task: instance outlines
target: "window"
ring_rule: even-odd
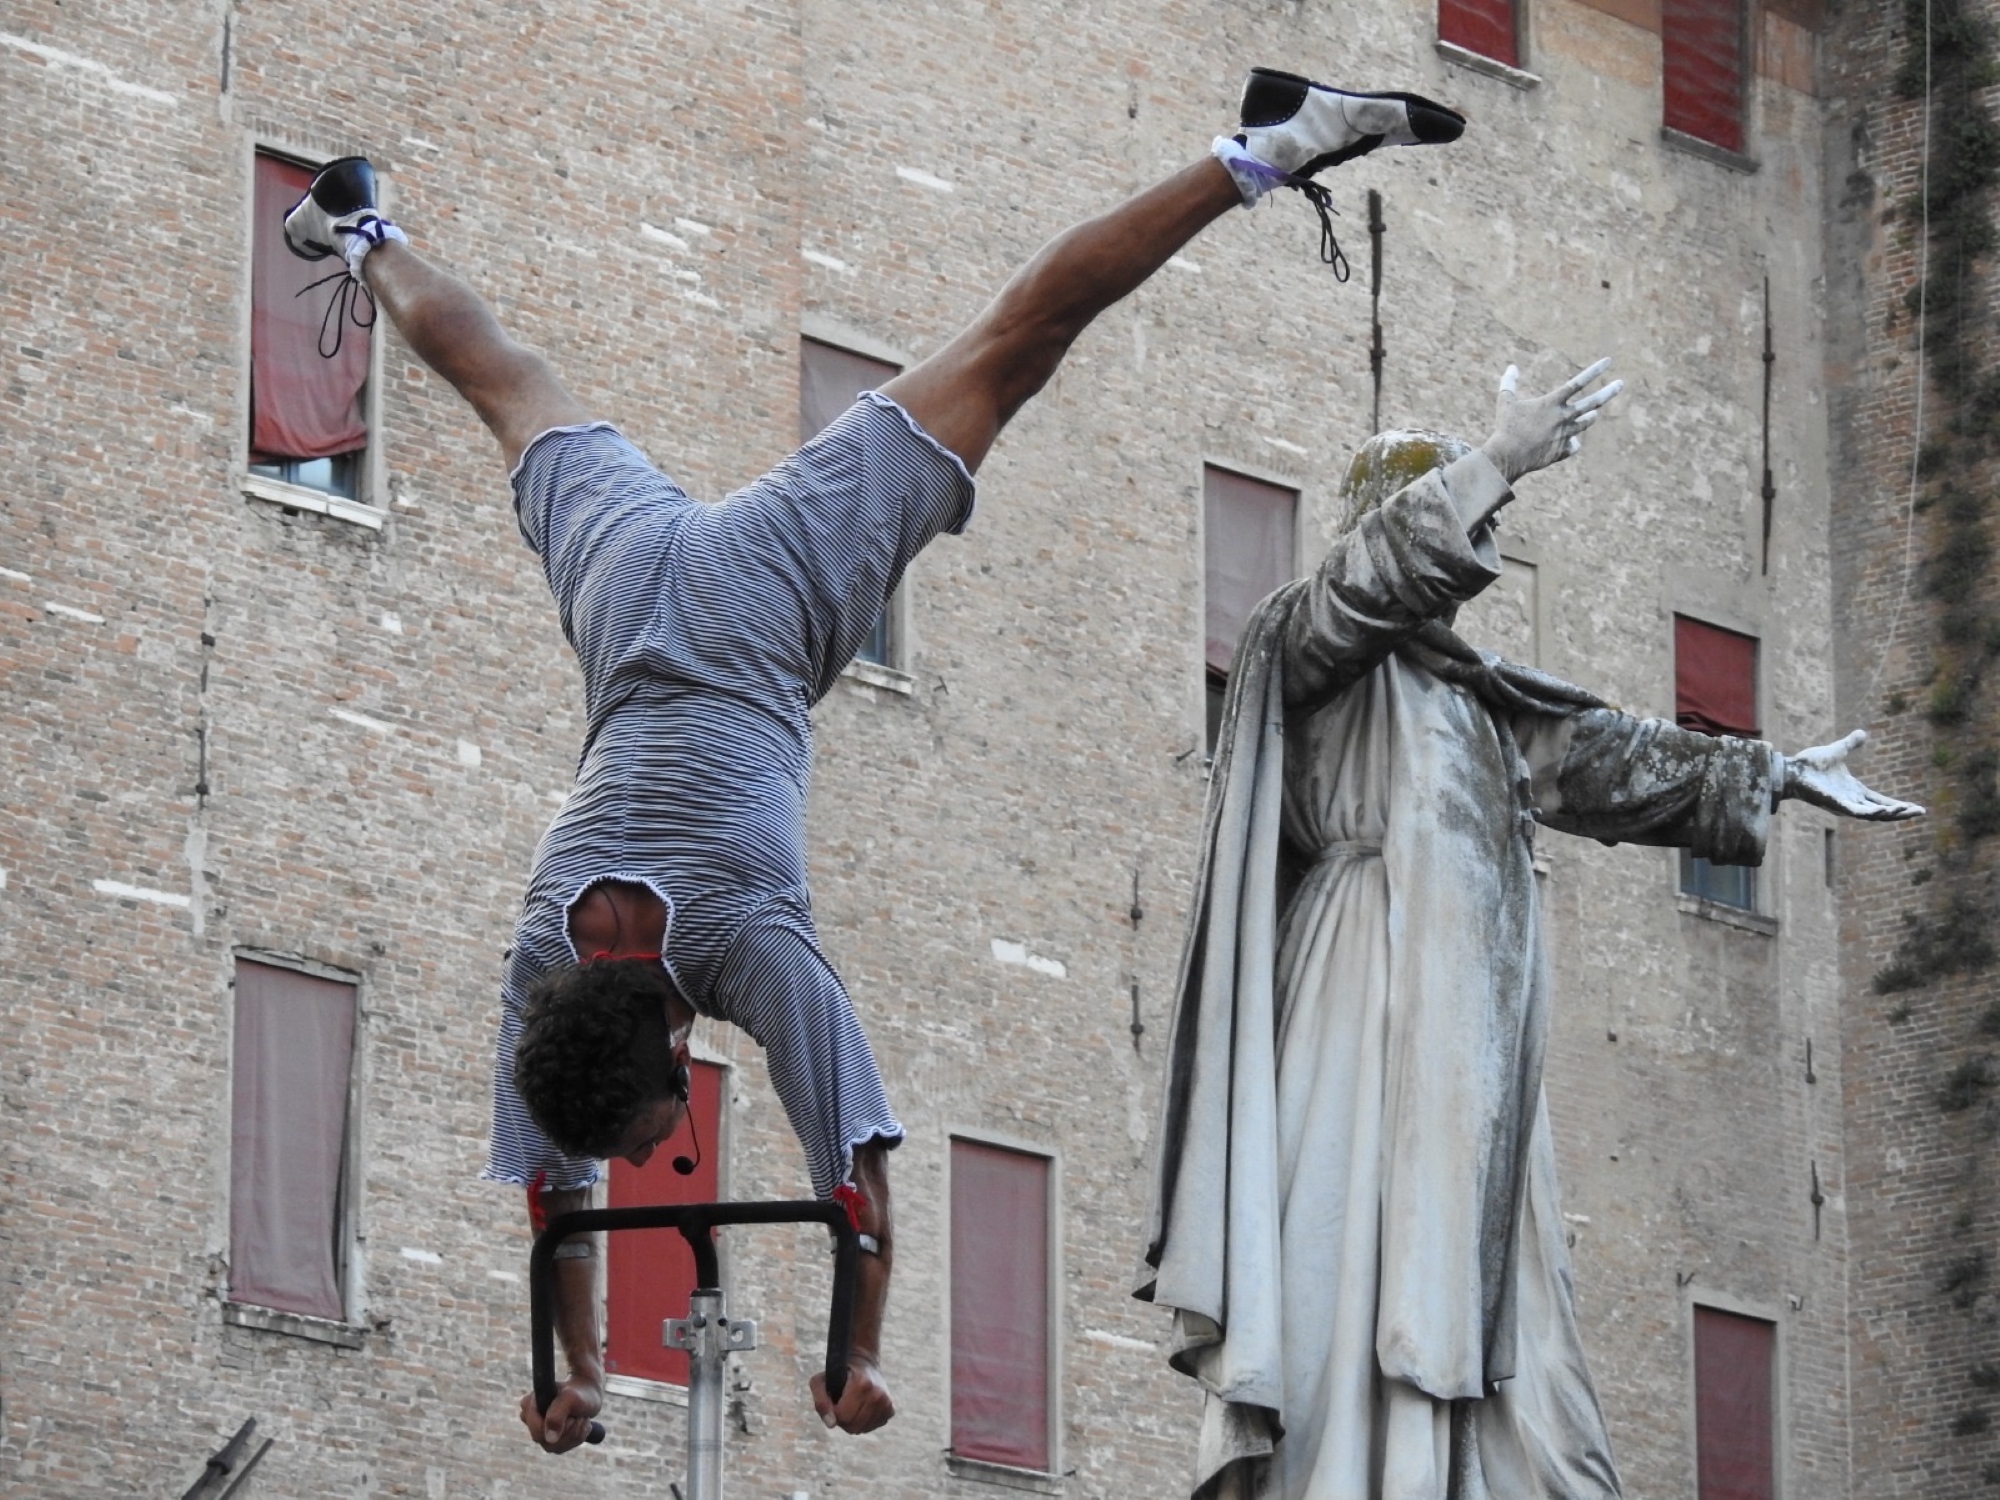
[[[808,338],[801,338],[800,442],[807,442],[843,413],[862,392],[878,388],[901,373],[899,366]],[[890,608],[884,607],[868,640],[857,653],[858,659],[884,666],[894,666]]]
[[[689,1378],[687,1353],[662,1346],[662,1324],[667,1318],[687,1318],[694,1281],[693,1255],[677,1229],[618,1231],[607,1236],[605,1368],[608,1374],[685,1386]],[[719,1201],[720,1123],[725,1070],[716,1064],[692,1063],[689,1112],[702,1148],[693,1174],[682,1176],[672,1169],[674,1156],[695,1156],[688,1133],[682,1130],[639,1169],[618,1158],[609,1163],[608,1204],[612,1207]]]
[[[1776,1488],[1774,1439],[1776,1326],[1773,1322],[1696,1305],[1693,1328],[1698,1489],[1697,1500],[1774,1500]]]
[[[1438,39],[1510,66],[1519,66],[1518,20],[1513,0],[1438,0]]]
[[[1757,738],[1757,642],[1754,638],[1676,614],[1674,621],[1676,723],[1707,734]],[[1720,904],[1753,911],[1755,906],[1755,871],[1753,867],[1714,865],[1683,850],[1681,857],[1681,891]]]
[[[1732,152],[1742,152],[1744,143],[1745,53],[1745,12],[1743,0],[1662,0],[1661,17],[1664,123],[1667,128]]]
[[[955,1137],[951,1143],[950,1315],[951,1319],[951,1453],[955,1457],[1045,1472],[1051,1470],[1051,1208],[1052,1162],[1046,1157]]]
[[[251,474],[350,500],[361,499],[362,459],[369,439],[363,400],[369,364],[369,336],[351,324],[340,330],[339,352],[332,359],[321,356],[323,320],[344,310],[330,307],[340,287],[334,282],[313,289],[311,284],[340,269],[338,260],[306,261],[292,254],[283,240],[282,219],[311,183],[312,169],[261,151],[255,157],[251,339],[249,468]],[[324,327],[325,346],[332,347],[334,328]]]
[[[351,1107],[357,993],[354,984],[240,958],[235,967],[230,1220],[230,1299],[238,1303],[336,1321],[345,1320],[353,1167]]]
[[[1297,491],[1211,465],[1204,468],[1204,622],[1207,695],[1207,745],[1212,751],[1219,729],[1229,666],[1242,629],[1258,602],[1295,575]]]

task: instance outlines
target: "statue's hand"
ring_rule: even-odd
[[[1511,484],[1527,474],[1552,465],[1580,451],[1582,432],[1596,421],[1601,408],[1623,389],[1623,381],[1614,381],[1586,394],[1581,394],[1609,368],[1609,358],[1598,360],[1549,393],[1535,398],[1517,395],[1519,370],[1510,364],[1500,382],[1494,433],[1480,446]]]
[[[1925,814],[1923,806],[1883,796],[1867,787],[1847,768],[1847,756],[1867,740],[1867,732],[1859,728],[1837,742],[1804,750],[1786,758],[1780,798],[1796,798],[1834,813],[1872,821],[1902,821]]]

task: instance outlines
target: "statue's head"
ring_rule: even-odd
[[[1381,433],[1370,438],[1354,456],[1340,490],[1341,511],[1336,534],[1346,534],[1366,515],[1393,495],[1427,473],[1451,463],[1471,451],[1471,445],[1455,437],[1427,430],[1401,430]]]

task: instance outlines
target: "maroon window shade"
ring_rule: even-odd
[[[305,261],[290,253],[283,240],[282,218],[303,194],[313,174],[306,168],[260,152],[255,159],[251,347],[251,463],[323,458],[359,451],[368,441],[361,398],[369,364],[369,336],[352,325],[344,330],[336,357],[324,360],[319,353],[322,320],[338,288],[333,282],[309,291],[307,286],[341,268],[338,260]]]
[[[1743,150],[1745,16],[1743,0],[1662,0],[1661,16],[1664,122],[1666,126],[1733,152]]]
[[[1050,1162],[1045,1158],[970,1141],[951,1141],[951,1447],[961,1457],[1034,1470],[1049,1468]]]
[[[1698,1500],[1772,1500],[1775,1495],[1774,1431],[1775,1324],[1698,1305],[1694,1310],[1694,1345],[1697,1433]]]
[[[278,967],[241,960],[236,964],[230,1210],[230,1292],[232,1301],[335,1320],[345,1316],[343,1289],[342,1201],[356,1007],[354,986]]]
[[[1754,738],[1759,735],[1756,699],[1757,639],[1679,615],[1674,618],[1675,640],[1676,720],[1681,726],[1712,734]]]
[[[1204,469],[1205,661],[1214,671],[1227,672],[1241,630],[1256,605],[1273,590],[1294,576],[1297,493],[1292,490],[1211,466]]]
[[[1438,0],[1438,37],[1442,40],[1511,66],[1519,66],[1518,31],[1513,0]]]
[[[689,1362],[684,1352],[662,1346],[662,1323],[668,1318],[686,1318],[695,1279],[692,1253],[677,1230],[620,1231],[608,1235],[605,1360],[607,1372],[686,1386]],[[720,1109],[724,1070],[715,1064],[692,1063],[689,1107],[703,1147],[694,1172],[684,1177],[671,1169],[674,1156],[694,1156],[693,1142],[685,1125],[640,1168],[615,1158],[609,1165],[608,1204],[612,1207],[719,1201]]]
[[[834,420],[863,392],[877,388],[900,374],[899,366],[810,339],[801,339],[800,442],[809,441]]]

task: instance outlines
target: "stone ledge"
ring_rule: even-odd
[[[688,1404],[688,1392],[685,1387],[666,1382],[613,1373],[605,1376],[605,1390],[607,1394],[637,1400],[685,1408]]]
[[[377,531],[383,530],[385,516],[380,509],[320,491],[252,474],[245,474],[239,482],[245,497],[287,508],[312,512]]]
[[[1524,92],[1539,88],[1543,80],[1537,75],[1442,39],[1435,39],[1434,46],[1436,53],[1447,63],[1496,79]]]
[[[364,1347],[367,1329],[359,1325],[232,1302],[224,1302],[222,1306],[222,1320],[225,1324],[314,1341],[352,1350]]]
[[[1760,168],[1760,163],[1754,158],[1743,153],[1724,148],[1671,127],[1662,126],[1660,132],[1661,142],[1671,149],[1707,160],[1744,174],[1755,174]]]
[[[1043,1471],[1024,1469],[963,1457],[946,1452],[945,1461],[948,1472],[956,1478],[1043,1495],[1061,1495],[1064,1489],[1062,1475]]]
[[[1768,937],[1778,936],[1780,924],[1776,918],[1680,892],[1675,899],[1679,912]]]
[[[857,658],[849,662],[842,670],[841,676],[851,684],[888,691],[907,697],[915,697],[916,679],[911,674],[877,663]]]

